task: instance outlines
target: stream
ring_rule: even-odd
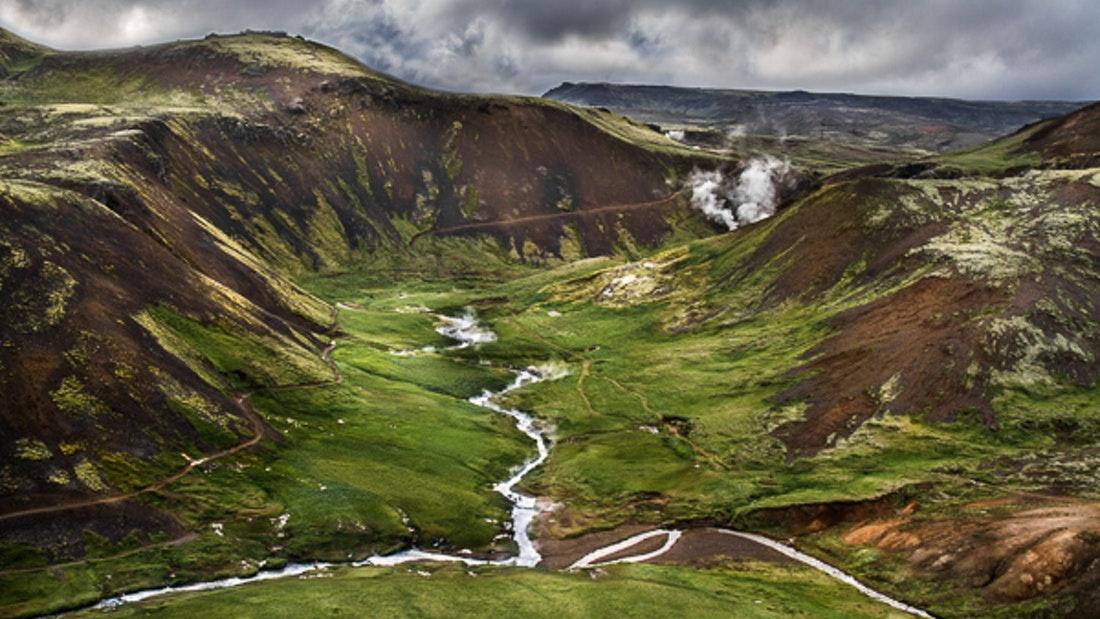
[[[512,566],[533,568],[543,560],[529,534],[529,526],[540,511],[536,498],[515,490],[526,475],[543,463],[549,455],[550,441],[533,416],[523,411],[499,405],[498,399],[511,392],[542,381],[560,378],[562,374],[543,372],[533,366],[517,371],[513,382],[496,392],[486,390],[467,401],[513,419],[517,428],[535,443],[537,454],[522,465],[507,479],[495,485],[494,489],[512,504],[511,532],[518,550],[515,556],[500,561],[426,551],[414,548],[386,555],[375,555],[350,565],[386,567],[421,561],[458,562],[473,566]],[[570,570],[620,563],[644,562],[664,554],[676,544],[684,531],[675,529],[654,529],[597,549],[583,556],[570,566]],[[137,591],[102,600],[92,608],[108,609],[171,593],[204,591],[235,587],[246,583],[312,574],[337,564],[325,562],[291,563],[279,569],[260,570],[252,576],[238,577]],[[724,534],[740,537],[765,546],[855,588],[865,595],[894,608],[925,619],[933,619],[932,615],[867,587],[848,574],[792,547],[760,535],[727,529],[715,529]],[[432,315],[441,322],[435,331],[457,342],[449,350],[458,350],[497,340],[495,333],[481,326],[474,314],[469,311],[460,316]],[[617,554],[643,541],[661,535],[667,536],[664,544],[656,550],[606,561],[600,559]],[[433,347],[416,350],[393,351],[400,356],[436,352]]]
[[[421,561],[458,562],[468,565],[535,567],[542,559],[529,535],[529,526],[538,512],[537,499],[514,490],[524,477],[545,461],[549,453],[549,441],[532,416],[518,409],[506,408],[497,403],[496,399],[520,388],[557,376],[549,376],[531,367],[516,372],[515,380],[497,392],[486,390],[479,395],[469,398],[469,402],[513,419],[517,428],[536,443],[537,455],[524,463],[507,479],[495,485],[494,489],[512,504],[512,535],[518,549],[516,556],[501,560],[491,560],[426,551],[414,548],[386,555],[375,555],[353,563],[352,566],[392,566]],[[304,575],[326,569],[334,564],[326,562],[290,563],[281,568],[261,570],[251,576],[228,578],[204,582],[142,590],[104,599],[92,608],[107,609],[172,593],[204,591],[234,587],[248,583]],[[441,324],[435,331],[457,342],[449,348],[456,351],[496,340],[495,333],[482,327],[473,314],[468,312],[458,317],[435,315]],[[399,355],[436,352],[432,347],[414,351],[395,351]]]

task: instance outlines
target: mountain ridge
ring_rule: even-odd
[[[630,84],[567,82],[546,92],[543,97],[584,105],[602,106],[646,122],[667,124],[674,128],[684,123],[756,135],[803,137],[841,141],[845,139],[885,146],[910,147],[939,152],[972,146],[1037,120],[1066,113],[1084,106],[1089,102],[1043,101],[976,101],[948,98],[795,91],[778,91],[696,88]]]

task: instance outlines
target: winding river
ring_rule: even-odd
[[[526,475],[543,463],[549,455],[550,441],[535,419],[528,413],[499,404],[500,397],[523,387],[561,376],[531,367],[517,371],[513,381],[497,392],[488,391],[468,399],[471,403],[512,418],[517,428],[535,443],[537,454],[522,465],[507,479],[493,487],[512,504],[512,535],[518,550],[516,556],[501,560],[478,559],[473,557],[432,552],[414,548],[386,555],[376,555],[351,564],[355,566],[391,566],[420,561],[459,562],[469,565],[536,567],[542,558],[529,535],[529,526],[540,511],[536,498],[515,490]],[[672,549],[684,531],[675,529],[653,529],[595,550],[575,561],[569,569],[580,569],[615,563],[643,562],[660,556]],[[204,591],[234,587],[248,583],[303,575],[323,570],[335,564],[325,562],[292,563],[278,569],[262,570],[251,576],[228,578],[204,582],[137,591],[102,600],[93,608],[111,608],[171,593]],[[933,619],[927,612],[889,597],[864,585],[850,575],[792,547],[760,535],[727,529],[715,529],[724,534],[735,536],[763,545],[855,588],[868,597],[915,616]],[[471,311],[459,316],[433,315],[440,321],[436,331],[456,342],[450,349],[463,349],[496,340],[495,333],[481,326]],[[602,559],[622,552],[643,541],[664,535],[664,544],[656,550],[606,561]],[[394,352],[399,355],[434,353],[434,348]]]

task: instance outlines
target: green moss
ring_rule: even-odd
[[[45,443],[39,440],[26,438],[22,438],[17,440],[15,444],[16,450],[15,454],[18,459],[29,461],[42,461],[51,459],[53,454]]]
[[[477,215],[479,204],[478,192],[476,187],[465,187],[465,192],[462,210],[464,217],[468,220],[474,220]]]
[[[47,478],[48,483],[60,486],[66,486],[71,483],[71,479],[67,471],[60,469],[53,469]]]
[[[251,34],[228,36],[218,36],[194,42],[185,43],[184,45],[203,46],[235,56],[244,64],[271,67],[284,67],[326,74],[335,74],[345,76],[367,77],[387,81],[378,74],[371,71],[355,60],[329,47],[295,38],[255,33]]]
[[[63,268],[51,262],[45,261],[40,274],[51,284],[46,296],[45,319],[48,326],[56,326],[64,316],[67,303],[73,296],[76,286],[76,280]]]
[[[347,234],[335,212],[319,189],[314,192],[317,202],[316,209],[308,225],[310,247],[319,256],[320,262],[316,270],[328,270],[335,269],[351,261],[351,253],[347,243]]]
[[[133,380],[137,375],[137,370],[132,366],[124,362],[116,360],[113,365],[112,374],[118,379],[125,382]]]
[[[181,314],[165,305],[146,310],[142,321],[153,326],[156,331],[168,330],[172,335],[163,338],[162,344],[169,346],[169,351],[193,364],[203,359],[236,387],[265,386],[323,381],[331,378],[331,372],[315,352],[306,350],[285,336],[262,335],[227,324],[206,324]],[[209,381],[217,387],[222,382],[211,377],[209,371],[203,371]]]
[[[94,465],[85,458],[72,467],[76,477],[85,487],[94,492],[101,492],[105,490],[106,486]]]
[[[66,376],[56,389],[50,392],[50,396],[56,407],[63,413],[93,418],[111,413],[110,408],[95,396],[87,391],[85,385],[75,376]]]
[[[177,381],[169,374],[157,368],[150,368],[151,373],[156,377],[157,386],[173,412],[190,421],[200,435],[216,445],[228,446],[237,442],[238,435],[236,431],[237,419],[193,389],[187,387]]]
[[[463,127],[462,121],[454,120],[451,127],[444,135],[443,152],[441,156],[441,164],[448,178],[453,184],[457,180],[462,171],[463,163],[458,152],[459,140]]]
[[[258,258],[207,220],[192,212],[195,221],[213,236],[222,250],[249,268],[278,294],[277,299],[290,311],[320,326],[328,326],[333,312],[329,306],[306,292]],[[276,251],[283,259],[277,262],[291,272],[301,271],[301,265],[297,256],[285,249],[285,244],[280,240],[275,243]],[[248,305],[234,298],[229,300],[232,305]],[[213,286],[218,286],[211,279],[207,281]]]
[[[578,228],[574,225],[568,225],[563,227],[563,234],[559,242],[559,254],[562,259],[568,262],[579,260],[587,256],[582,237]]]
[[[83,330],[78,334],[77,343],[70,349],[62,353],[66,360],[73,369],[81,369],[89,365],[102,348],[103,342],[101,337],[91,332]]]
[[[259,205],[260,201],[259,195],[237,184],[219,178],[215,178],[210,181],[211,189],[215,190],[236,205],[241,205],[249,207],[255,207]]]
[[[5,141],[0,137],[0,157],[18,153],[30,147],[27,143],[17,140],[10,139]]]

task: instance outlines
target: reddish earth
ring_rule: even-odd
[[[964,372],[975,361],[985,361],[985,354],[977,345],[982,338],[970,316],[1006,302],[1003,290],[963,280],[930,277],[917,282],[888,297],[845,312],[830,321],[837,333],[808,354],[814,359],[801,369],[810,376],[782,394],[781,398],[810,402],[802,420],[785,424],[775,432],[787,445],[791,456],[810,455],[848,435],[885,406],[894,411],[927,411],[925,418],[932,421],[950,420],[959,410],[979,410],[985,423],[994,422],[983,383]],[[894,399],[887,403],[878,401],[879,388],[895,377]]]
[[[1050,338],[1076,342],[1085,354],[1045,352],[1040,362],[1047,371],[1085,388],[1100,377],[1100,367],[1090,361],[1100,355],[1100,339],[1082,325],[1100,320],[1100,309],[1095,302],[1098,244],[1093,229],[1082,224],[1072,234],[1071,241],[1081,257],[1044,259],[1041,272],[1009,285],[944,268],[827,320],[833,334],[805,355],[807,362],[790,373],[800,381],[780,394],[777,401],[808,403],[803,419],[779,426],[774,433],[787,445],[789,458],[811,455],[850,435],[871,416],[884,411],[905,414],[920,412],[927,422],[953,421],[962,413],[973,414],[991,428],[997,424],[991,403],[991,377],[1001,370],[1011,370],[1024,353],[1017,332],[999,335],[990,331],[991,317],[1024,319]],[[1005,194],[973,191],[966,195],[949,186],[939,188],[936,202],[900,180],[862,178],[830,184],[795,207],[775,228],[727,283],[731,287],[768,269],[776,273],[762,303],[775,303],[794,298],[807,300],[832,289],[845,279],[853,286],[898,286],[927,262],[918,249],[948,229],[949,223],[904,215],[905,209],[895,209],[875,225],[868,225],[884,207],[904,199],[926,209],[962,209]],[[1100,201],[1100,189],[1083,180],[1056,184],[1043,210],[1074,218]],[[1004,241],[1010,247],[1026,252],[1029,241]],[[889,382],[891,394],[881,391]]]
[[[810,404],[802,420],[783,425],[774,432],[787,445],[790,458],[813,454],[851,433],[882,407],[875,398],[880,387],[897,374],[896,396],[889,408],[898,411],[931,410],[930,420],[949,419],[959,411],[973,408],[983,412],[985,421],[992,421],[982,381],[969,381],[962,370],[982,355],[977,346],[980,334],[969,315],[1009,302],[1001,290],[961,278],[928,277],[885,297],[842,313],[828,321],[835,333],[805,356],[811,360],[792,373],[803,379],[778,397],[783,401],[806,401]],[[890,218],[877,230],[865,223],[882,203],[896,202],[912,190],[890,180],[866,178],[829,185],[804,201],[776,227],[733,278],[730,285],[762,269],[775,268],[779,272],[765,293],[772,304],[793,298],[810,299],[836,286],[844,277],[852,277],[855,285],[879,283],[918,265],[908,254],[946,229],[945,223],[911,223]]]
[[[959,517],[918,519],[911,514],[865,520],[849,527],[841,539],[854,546],[871,546],[905,558],[913,569],[944,581],[981,591],[989,600],[1001,602],[1018,601],[1052,593],[1068,586],[1082,597],[1080,607],[1088,607],[1089,601],[1100,602],[1100,504],[1050,496],[1022,495],[964,505]]]
[[[1086,168],[1100,165],[1100,103],[1095,103],[1077,111],[1044,124],[1041,128],[1027,138],[1023,145],[1016,152],[1020,153],[1033,152],[1040,154],[1047,162],[1058,162],[1060,166]]]

